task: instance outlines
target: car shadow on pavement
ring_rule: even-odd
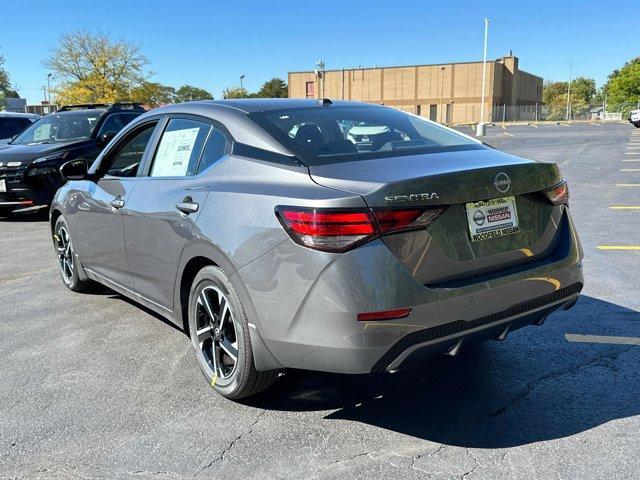
[[[640,414],[638,395],[640,391],[640,345],[569,343],[563,335],[567,333],[640,337],[640,312],[583,295],[573,310],[556,313],[541,327],[529,327],[512,333],[505,342],[490,342],[468,349],[456,357],[439,356],[413,361],[406,369],[396,373],[351,376],[297,371],[288,371],[272,389],[246,403],[262,408],[287,411],[328,411],[326,419],[356,421],[419,438],[449,445],[479,448],[504,448],[569,436],[598,426],[610,421]]]

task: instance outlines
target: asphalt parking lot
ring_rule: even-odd
[[[558,163],[571,188],[571,210],[584,246],[586,284],[581,299],[572,310],[555,314],[541,327],[531,327],[512,333],[505,342],[490,342],[455,357],[437,357],[398,373],[354,377],[306,372],[287,372],[270,391],[243,404],[230,402],[214,394],[202,377],[186,336],[154,315],[110,291],[81,295],[66,290],[57,276],[46,218],[31,215],[0,220],[0,477],[4,478],[280,478],[284,479],[479,478],[638,478],[640,467],[640,249],[628,249],[640,245],[640,130],[628,125],[575,125],[491,127],[485,142],[512,153]]]

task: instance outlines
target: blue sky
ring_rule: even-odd
[[[112,0],[99,2],[72,0],[45,1],[31,0],[0,0],[2,23],[0,30],[0,50],[6,58],[5,66],[22,96],[40,102],[47,72],[43,62],[61,35],[75,29],[101,30],[137,43],[150,61],[149,70],[155,72],[151,80],[178,87],[187,83],[208,89],[219,99],[224,88],[239,85],[239,74],[245,74],[244,86],[253,91],[273,75],[286,79],[287,71],[312,70],[318,57],[324,59],[327,69],[358,66],[378,66],[478,60],[482,58],[483,17],[490,18],[489,59],[504,55],[511,49],[520,59],[520,68],[548,79],[561,80],[567,79],[569,60],[573,59],[574,76],[591,76],[600,84],[612,70],[640,53],[640,6],[637,0],[607,2],[587,0],[575,1],[403,1],[350,0],[298,1]]]

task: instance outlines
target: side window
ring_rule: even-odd
[[[120,114],[121,119],[123,124],[124,127],[140,115],[139,114],[127,113],[123,113],[125,114]]]
[[[209,124],[197,121],[177,118],[169,120],[158,145],[149,176],[154,177],[186,176],[195,174],[197,164],[211,126]]]
[[[113,114],[109,115],[103,124],[98,135],[98,137],[108,132],[118,133],[124,126],[119,114]]]
[[[216,162],[226,154],[228,150],[228,144],[226,135],[218,129],[212,126],[211,132],[207,141],[196,173],[200,173],[208,168]]]
[[[116,147],[116,153],[111,159],[106,167],[106,174],[119,177],[134,177],[136,175],[145,150],[150,140],[155,127],[157,123],[153,123],[144,127],[143,129],[134,134],[134,136],[124,140],[120,145]]]

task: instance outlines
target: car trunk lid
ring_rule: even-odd
[[[418,281],[431,286],[445,286],[467,281],[474,277],[538,260],[551,254],[557,245],[563,207],[554,207],[539,192],[561,182],[557,165],[523,159],[488,148],[331,163],[310,166],[310,174],[314,181],[322,185],[361,195],[371,208],[446,207],[445,211],[435,222],[425,229],[383,235],[383,240]],[[472,242],[469,226],[470,219],[467,213],[467,203],[513,196],[518,220],[518,233]]]

